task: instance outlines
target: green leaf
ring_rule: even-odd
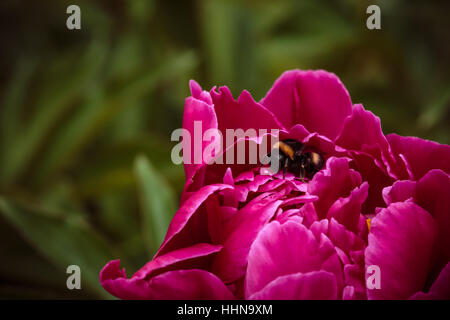
[[[143,155],[137,157],[134,167],[138,185],[139,199],[141,208],[143,233],[150,253],[154,254],[164,238],[171,218],[176,210],[174,193],[166,182],[153,167],[147,159]]]
[[[67,119],[57,132],[49,141],[48,150],[41,158],[39,170],[34,170],[34,180],[42,183],[55,173],[68,166],[74,161],[78,160],[79,153],[97,137],[105,132],[105,128],[123,115],[123,112],[142,105],[141,99],[152,92],[160,82],[169,80],[178,77],[197,63],[193,51],[184,51],[173,56],[155,70],[143,70],[136,76],[115,92],[104,93],[101,85],[92,85],[83,103],[71,117]]]
[[[437,94],[435,96],[431,101],[426,107],[423,112],[420,116],[418,120],[419,127],[423,129],[428,129],[432,128],[441,121],[445,118],[445,114],[448,110],[450,99],[450,86],[447,86]]]
[[[236,70],[233,67],[235,64],[236,39],[239,31],[235,22],[235,18],[238,12],[236,3],[213,0],[199,2],[201,12],[202,38],[205,44],[207,63],[210,77],[213,83],[225,83],[232,85],[232,80],[236,78],[235,75]]]
[[[56,68],[56,75],[50,71],[46,71],[41,80],[44,84],[35,107],[36,112],[30,119],[30,123],[15,137],[14,146],[8,152],[4,162],[4,170],[2,178],[7,183],[14,181],[30,163],[34,156],[65,112],[69,110],[73,103],[95,78],[103,63],[104,57],[107,52],[105,45],[100,42],[93,41],[88,49],[81,58],[79,63],[74,64],[72,58],[54,62],[48,69]],[[72,61],[72,64],[65,63],[61,64],[60,61]]]
[[[79,219],[75,220],[66,218],[45,212],[42,208],[38,208],[11,201],[4,198],[0,198],[0,213],[14,226],[22,233],[24,238],[33,246],[46,256],[53,264],[62,270],[61,274],[56,274],[55,277],[60,277],[61,284],[64,286],[67,278],[65,271],[69,265],[78,265],[81,270],[81,286],[99,297],[108,298],[112,297],[101,287],[99,280],[99,273],[102,267],[109,261],[116,256],[99,235],[94,233],[85,223],[80,223]]]
[[[34,180],[41,182],[46,179],[62,167],[67,163],[77,158],[77,154],[82,146],[85,134],[95,122],[97,117],[102,110],[104,102],[104,96],[103,89],[98,84],[94,84],[88,91],[83,101],[69,119],[67,119],[57,132],[46,147],[46,152],[41,156],[40,169],[33,172]]]
[[[36,66],[36,59],[26,56],[21,58],[14,69],[15,71],[5,93],[5,97],[3,100],[3,105],[0,109],[0,136],[2,152],[0,152],[0,156],[2,159],[6,158],[6,153],[14,143],[14,136],[20,131],[20,123],[21,113],[24,112],[24,101],[27,94],[26,90],[28,86],[34,70]],[[1,166],[0,170],[5,167]]]

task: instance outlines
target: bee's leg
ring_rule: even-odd
[[[302,165],[301,164],[300,171],[300,179],[303,183],[304,182],[306,181],[304,180],[306,172],[305,171],[305,167]]]

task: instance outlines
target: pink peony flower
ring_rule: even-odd
[[[287,71],[278,79],[265,98],[257,103],[246,90],[235,100],[227,87],[203,91],[193,80],[190,84],[192,96],[186,99],[183,127],[193,133],[193,121],[201,121],[204,129],[280,129],[280,139],[291,138],[320,150],[326,160],[325,167],[306,182],[288,173],[285,178],[280,174],[264,175],[258,165],[240,164],[185,164],[186,182],[179,209],[175,214],[162,244],[155,257],[131,277],[127,277],[118,260],[109,262],[100,273],[101,284],[110,294],[126,299],[450,299],[450,146],[416,138],[383,134],[379,119],[359,104],[353,105],[346,89],[335,75],[324,71]],[[367,266],[378,266],[380,272],[379,285],[375,288],[366,286],[370,276]],[[246,139],[245,144],[260,143],[258,139]],[[204,143],[201,148],[205,149],[210,144]]]

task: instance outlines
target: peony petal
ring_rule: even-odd
[[[282,206],[288,206],[300,204],[308,203],[316,201],[318,198],[318,197],[313,195],[309,195],[305,194],[306,195],[294,196],[283,200]]]
[[[303,219],[303,224],[307,227],[309,228],[315,221],[318,221],[318,217],[313,203],[309,202],[305,204],[299,209],[299,211],[298,215],[302,217]]]
[[[352,114],[346,118],[342,130],[334,142],[338,145],[349,150],[364,152],[371,155],[376,159],[383,162],[387,169],[388,174],[393,178],[397,179],[401,178],[405,179],[409,177],[408,173],[403,163],[400,159],[397,162],[392,153],[387,140],[382,131],[381,126],[380,118],[369,111],[365,110],[361,103],[353,106]]]
[[[348,230],[345,226],[341,224],[332,217],[328,224],[328,230],[323,232],[331,241],[335,246],[340,248],[345,252],[349,253],[351,251],[360,250],[365,247],[363,240],[354,233]]]
[[[339,158],[331,157],[326,164],[326,168],[318,172],[308,184],[308,192],[309,194],[318,196],[320,198],[314,204],[319,219],[326,217],[327,212],[334,202],[341,197],[345,197],[349,195],[351,191],[357,186],[361,184],[361,176],[355,171],[349,168],[349,159],[345,158]]]
[[[227,147],[212,163],[204,164],[199,168],[195,172],[191,179],[187,179],[183,194],[195,191],[203,186],[216,183],[221,183],[227,170],[231,169],[234,175],[241,178],[240,175],[244,173],[255,169],[259,164],[262,158],[269,152],[271,144],[278,140],[277,136],[273,135],[269,133],[258,136],[247,136],[241,137],[233,144]],[[238,150],[244,150],[243,154]],[[244,155],[244,157],[238,157],[238,155]],[[256,151],[256,153],[251,152]]]
[[[198,230],[187,230],[184,235],[180,235],[182,231],[192,219],[197,211],[209,196],[218,191],[231,188],[231,186],[223,184],[218,184],[214,185],[209,185],[202,188],[187,199],[175,214],[170,224],[165,238],[155,257],[157,257],[172,250],[192,244],[194,244],[193,237],[198,235]],[[206,229],[207,229],[206,216],[204,223],[198,223]],[[175,241],[177,237],[182,238],[177,241]]]
[[[335,218],[340,224],[344,225],[347,229],[356,233],[358,230],[358,225],[361,212],[361,208],[363,203],[366,199],[368,194],[369,184],[365,181],[361,186],[356,188],[352,190],[349,196],[345,198],[342,197],[335,201],[328,211],[327,215],[327,219]]]
[[[438,224],[439,230],[437,245],[437,254],[438,255],[437,268],[440,270],[450,259],[450,179],[449,175],[440,170],[431,170],[417,182],[415,197],[418,204],[432,214]]]
[[[173,300],[210,299],[234,299],[234,297],[224,283],[214,275],[206,271],[197,269],[170,271],[159,275],[147,280],[133,277],[127,280],[124,270],[120,270],[120,262],[117,260],[111,262],[103,268],[100,274],[100,280],[103,287],[111,294],[121,299],[169,299]]]
[[[297,117],[299,106],[299,98],[296,86],[297,79],[301,71],[297,70],[284,72],[276,81],[273,86],[269,91],[265,98],[264,98],[259,102],[273,113],[286,128],[290,128],[294,125],[298,123]]]
[[[261,290],[272,281],[281,276],[292,274],[309,272],[324,269],[330,271],[336,267],[330,262],[340,264],[339,259],[331,243],[324,243],[322,239],[318,242],[312,232],[298,222],[291,220],[281,224],[277,221],[270,222],[258,235],[251,247],[248,257],[248,261],[245,292],[248,297]],[[323,268],[324,263],[328,265]]]
[[[221,87],[217,93],[215,89],[211,90],[211,95],[213,100],[214,106],[218,121],[218,126],[224,136],[226,135],[226,129],[241,129],[246,132],[249,129],[253,129],[257,131],[260,129],[265,129],[269,131],[273,129],[284,129],[272,112],[267,109],[253,99],[248,91],[244,90],[236,101],[227,87]],[[252,115],[250,116],[242,116],[244,115]]]
[[[210,159],[203,159],[203,151],[210,143],[221,143],[218,141],[203,141],[203,133],[210,129],[217,129],[218,125],[216,115],[212,106],[203,101],[190,97],[186,99],[183,117],[183,128],[189,132],[190,137],[184,136],[183,134],[183,140],[187,141],[186,143],[190,141],[190,153],[186,152],[188,146],[183,144],[183,162],[187,179],[191,178],[196,170]],[[196,133],[194,129],[196,122],[201,125],[201,131]],[[196,142],[200,140],[200,144]]]
[[[352,286],[347,286],[343,288],[342,300],[354,300],[356,299],[355,294],[355,288]]]
[[[368,246],[365,253],[365,266],[377,265],[380,269],[381,275],[381,289],[367,289],[367,295],[369,299],[406,299],[423,288],[431,267],[432,252],[437,233],[437,224],[429,213],[417,205],[411,202],[393,203],[387,208],[382,210],[372,221],[368,241]]]
[[[254,178],[254,180],[236,186],[235,188],[235,192],[237,201],[241,202],[245,202],[250,192],[255,192],[260,189],[261,186],[272,180],[272,177],[268,175],[259,175]],[[283,183],[282,179],[277,181],[282,184]],[[261,192],[265,192],[262,189]]]
[[[303,141],[306,138],[312,134],[302,125],[300,124],[294,124],[289,130],[287,133],[282,131],[280,133],[280,140],[288,139],[289,138],[294,139],[299,141]]]
[[[364,283],[364,274],[363,267],[356,265],[352,265],[348,264],[344,266],[344,272],[345,284],[351,286],[353,290],[352,291],[352,295],[351,299],[356,300],[366,300],[367,298],[365,290],[366,290]],[[346,293],[344,291],[343,295]],[[347,299],[343,297],[344,300]]]
[[[365,146],[363,145],[370,146],[379,145],[380,149],[387,147],[387,141],[382,131],[381,126],[380,118],[374,115],[372,112],[365,110],[361,104],[357,104],[353,106],[352,114],[346,118],[341,132],[335,141],[338,145],[351,150],[364,151]],[[374,151],[369,154],[377,155]],[[372,150],[370,148],[366,151]]]
[[[216,257],[213,264],[213,272],[227,283],[234,281],[244,276],[248,256],[251,245],[260,231],[275,214],[279,206],[282,202],[275,193],[274,195],[263,194],[250,202],[234,216],[229,225],[231,232],[229,236],[224,243],[222,251]]]
[[[256,300],[333,300],[337,299],[337,286],[335,277],[332,273],[324,271],[312,271],[314,272],[292,274],[278,277],[267,285],[260,291],[249,297],[249,299]]]
[[[253,171],[245,171],[237,176],[234,180],[235,184],[236,182],[249,181],[253,181],[255,179],[255,175]]]
[[[146,281],[141,279],[133,280],[127,279],[125,269],[120,269],[120,260],[113,260],[103,267],[103,268],[100,272],[100,282],[104,289],[114,296],[115,296],[121,299],[146,299],[147,295],[145,291]]]
[[[387,138],[394,154],[398,155],[402,153],[411,166],[411,170],[416,180],[419,179],[432,169],[442,169],[445,173],[450,174],[450,145],[443,145],[435,142],[414,137],[404,137],[394,134],[388,134]]]
[[[145,265],[133,275],[133,278],[148,278],[170,270],[181,269],[194,269],[192,268],[208,269],[212,261],[212,256],[221,250],[222,246],[220,245],[213,245],[205,243],[201,243],[193,246],[172,251],[168,253],[155,258]]]
[[[407,180],[403,180],[401,181],[397,181],[391,186],[384,188],[382,192],[383,198],[385,202],[388,206],[392,203],[399,202],[403,202],[409,199],[414,197],[416,186],[416,182]]]
[[[348,151],[335,144],[333,141],[326,137],[317,133],[311,133],[302,140],[299,140],[309,147],[318,150],[324,157],[326,159],[333,156],[338,157],[345,157],[349,155]]]
[[[190,90],[191,92],[191,96],[194,98],[202,101],[209,105],[212,105],[212,99],[210,94],[208,91],[202,90],[201,86],[194,80],[190,80],[189,83]]]
[[[310,225],[309,230],[313,233],[317,240],[319,242],[322,235],[323,234],[328,234],[329,222],[327,219],[323,219],[319,221],[316,221]]]
[[[229,234],[229,225],[233,219],[234,216],[238,213],[238,209],[235,207],[225,206],[220,204],[220,194],[216,195],[213,195],[206,200],[207,221],[209,234],[213,244],[223,244]]]
[[[341,129],[345,118],[351,113],[352,106],[349,94],[337,76],[322,70],[314,71],[307,71],[293,70],[283,73],[274,85],[265,98],[261,100],[261,104],[276,115],[276,116],[285,127],[289,129],[296,124],[301,124],[310,132],[317,132],[333,140]]]
[[[388,174],[386,169],[382,163],[371,155],[362,152],[352,151],[350,153],[353,160],[354,169],[361,175],[363,181],[367,181],[369,184],[369,188],[367,200],[363,203],[362,210],[363,214],[373,214],[376,207],[381,207],[385,205],[382,196],[382,189],[391,185],[395,180]]]
[[[150,286],[153,290],[157,299],[186,300],[217,300],[231,300],[236,298],[233,295],[221,280],[213,274],[203,270],[191,269],[193,270],[181,270],[168,272],[156,277],[151,280]]]
[[[275,219],[281,224],[282,224],[293,219],[296,219],[299,223],[303,223],[303,218],[298,215],[299,211],[299,209],[289,209],[285,211],[284,212],[282,208],[279,208],[276,214],[276,218]]]
[[[435,280],[430,289],[427,293],[419,292],[413,295],[410,299],[418,299],[423,300],[427,299],[436,300],[450,300],[450,261],[440,273],[437,279]]]

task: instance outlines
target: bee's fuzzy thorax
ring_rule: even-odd
[[[284,153],[292,160],[293,160],[294,156],[294,150],[290,146],[285,143],[281,141],[279,141],[272,147],[274,148],[278,148]]]

